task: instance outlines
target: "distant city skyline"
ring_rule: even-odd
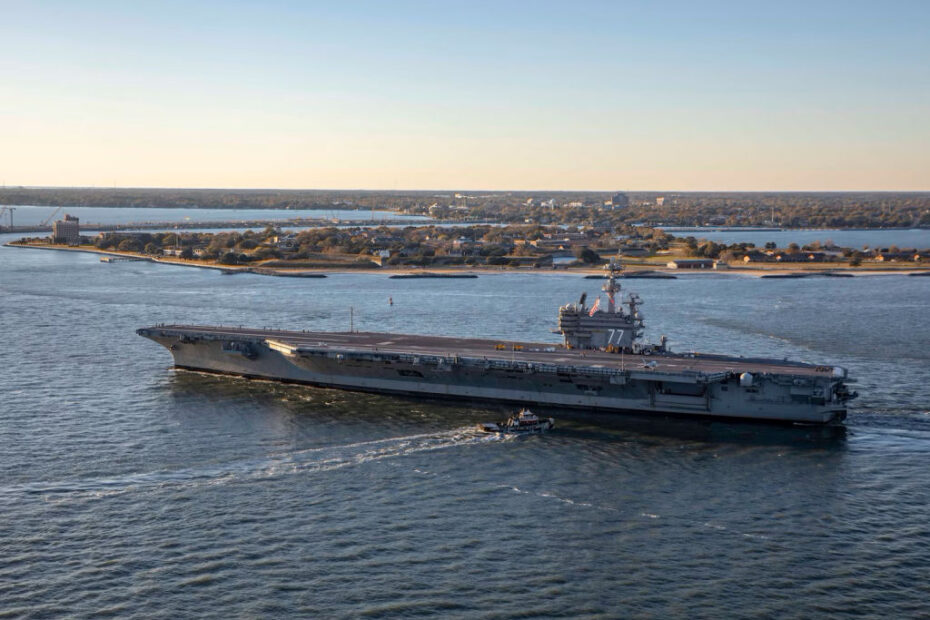
[[[572,2],[356,2],[350,3],[246,2],[42,2],[6,4],[0,24],[0,136],[0,182],[8,186],[174,187],[420,190],[452,188],[540,191],[928,191],[930,181],[930,2],[901,0],[886,2]]]

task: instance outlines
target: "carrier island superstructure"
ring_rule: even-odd
[[[642,343],[644,325],[637,295],[619,298],[618,265],[610,263],[603,291],[607,294],[607,308],[600,308],[599,299],[589,308],[582,298],[559,309],[558,328],[564,343],[556,344],[387,333],[290,331],[209,326],[157,325],[136,331],[170,349],[176,368],[359,391],[586,411],[731,418],[809,424],[837,424],[846,418],[846,403],[857,395],[847,389],[847,371],[840,367],[767,359],[691,353],[683,354],[669,352],[664,336],[659,344]]]

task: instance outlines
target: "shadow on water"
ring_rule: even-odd
[[[627,414],[613,414],[578,412],[558,412],[554,410],[546,413],[561,415],[558,428],[561,432],[578,437],[609,441],[628,440],[632,434],[642,439],[672,439],[697,442],[755,445],[766,445],[841,449],[846,447],[847,430],[845,426],[799,426],[748,421],[728,421],[705,418],[695,419],[666,416]]]

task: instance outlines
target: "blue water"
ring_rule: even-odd
[[[557,305],[595,292],[596,282],[565,274],[499,274],[471,280],[390,280],[384,275],[346,274],[311,280],[241,275],[146,263],[101,264],[95,255],[0,247],[0,317],[4,332],[0,379],[0,616],[241,617],[410,617],[798,617],[856,615],[896,618],[928,615],[926,573],[930,559],[930,350],[930,279],[899,276],[778,280],[711,274],[631,283],[642,298],[650,338],[667,333],[676,349],[784,356],[846,366],[860,382],[845,434],[827,438],[815,432],[737,425],[558,416],[556,431],[544,436],[505,440],[472,432],[473,424],[500,418],[502,411],[172,371],[169,352],[133,332],[138,326],[174,321],[347,330],[351,305],[359,328],[551,341]]]

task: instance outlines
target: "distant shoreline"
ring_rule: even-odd
[[[327,210],[382,211],[452,220],[461,223],[490,220],[509,225],[529,224],[578,226],[593,219],[609,226],[690,228],[745,227],[767,229],[788,227],[801,230],[856,229],[864,228],[898,230],[930,226],[930,191],[861,190],[821,192],[801,191],[574,190],[440,189],[393,190],[381,189],[156,188],[110,187],[42,187],[0,186],[0,205],[63,208],[89,207],[127,209],[215,209],[233,212],[244,210],[303,210],[324,214]]]
[[[230,273],[245,273],[274,277],[291,277],[303,274],[373,274],[396,275],[422,275],[426,273],[473,275],[497,275],[505,273],[516,273],[540,275],[555,275],[576,274],[582,276],[604,274],[604,267],[538,268],[501,266],[497,267],[464,267],[454,266],[355,268],[332,266],[305,269],[297,268],[268,268],[259,264],[246,266],[234,265],[223,265],[194,260],[151,256],[139,253],[105,250],[84,246],[78,246],[24,244],[9,242],[2,247],[86,253],[169,265],[207,269]],[[623,265],[626,272],[648,271],[679,276],[727,275],[757,277],[769,275],[821,275],[825,273],[838,273],[856,276],[883,275],[904,275],[930,271],[930,266],[918,264],[893,268],[872,266],[851,267],[847,265],[829,267],[818,265],[802,264],[790,266],[780,265],[771,267],[753,266],[731,266],[721,269],[673,269],[663,265],[638,263]]]

